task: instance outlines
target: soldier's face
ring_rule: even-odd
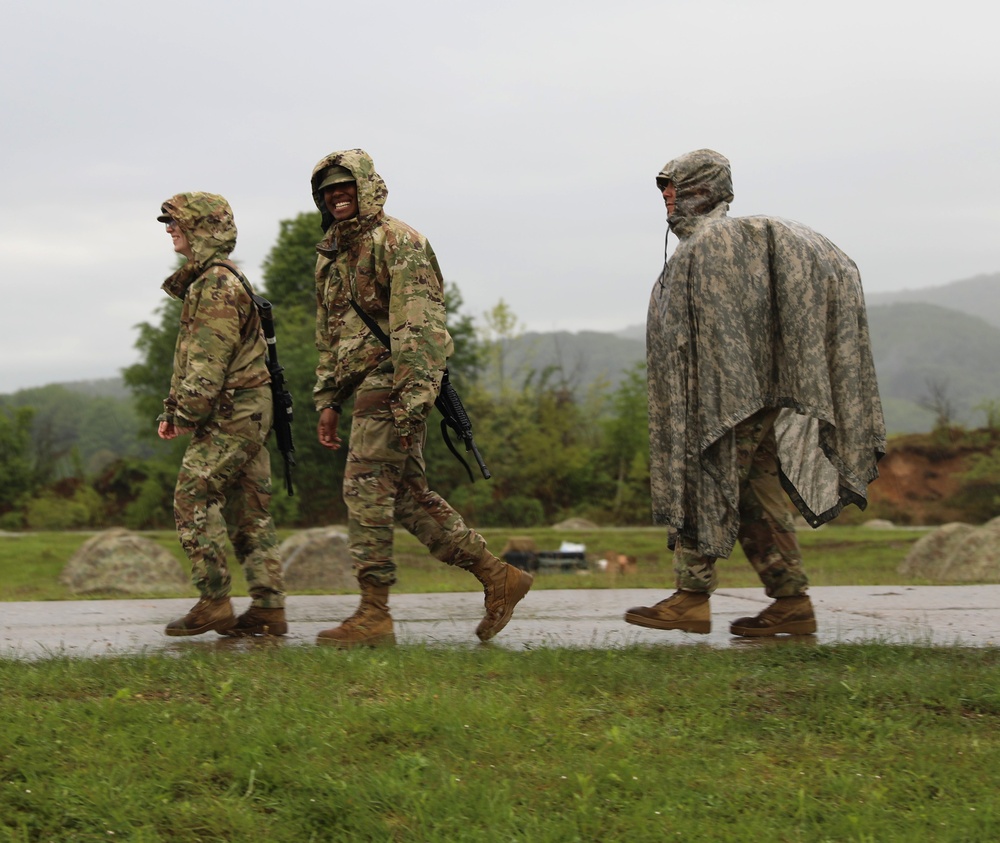
[[[667,182],[663,188],[662,193],[666,207],[669,216],[673,214],[675,210],[676,198],[676,186],[671,182]]]
[[[175,252],[183,255],[189,259],[193,259],[193,254],[186,236],[175,221],[172,220],[165,224],[168,235],[171,237]]]
[[[358,212],[357,187],[355,182],[343,182],[326,187],[323,192],[324,202],[328,210],[335,220],[340,221],[346,220],[356,216]]]

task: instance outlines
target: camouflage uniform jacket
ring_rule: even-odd
[[[227,259],[236,242],[237,232],[229,205],[223,197],[208,193],[195,192],[178,194],[162,204],[163,213],[176,221],[192,249],[193,257],[165,281],[162,288],[170,295],[183,301],[169,394],[159,420],[172,422],[179,427],[201,427],[212,421],[225,427],[238,425],[245,416],[260,411],[260,403],[270,401],[270,390],[254,389],[271,382],[265,363],[266,345],[258,313],[240,280],[229,269],[213,264]]]
[[[446,326],[443,278],[435,254],[425,237],[404,223],[383,213],[387,190],[370,157],[360,149],[332,153],[317,164],[312,175],[313,198],[321,212],[326,235],[317,247],[316,284],[317,307],[316,344],[319,354],[314,398],[317,409],[345,402],[356,390],[386,390],[398,434],[407,436],[427,417],[437,396],[448,357],[453,353],[453,343]],[[336,223],[326,208],[318,186],[331,166],[344,166],[354,175],[357,186],[358,215],[351,219]],[[351,297],[390,337],[391,353],[376,338],[350,305]]]
[[[807,521],[815,527],[836,516],[847,502],[866,507],[868,484],[878,476],[876,463],[885,450],[885,433],[859,273],[854,263],[829,240],[801,224],[765,216],[730,218],[725,215],[733,195],[728,160],[709,150],[698,150],[669,163],[656,181],[673,181],[678,197],[668,224],[681,240],[653,288],[647,321],[647,343],[653,515],[656,522],[669,525],[697,543],[700,554],[728,557],[739,530],[739,496],[734,426],[762,408],[787,408],[779,415],[776,430],[783,486]]]

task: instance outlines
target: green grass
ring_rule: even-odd
[[[614,528],[572,532],[549,529],[487,529],[482,531],[495,553],[501,551],[510,536],[530,536],[541,550],[556,550],[563,540],[586,544],[589,558],[597,559],[610,550],[636,557],[638,569],[632,575],[616,577],[596,571],[588,576],[547,571],[538,575],[533,589],[564,588],[664,587],[672,585],[671,553],[666,548],[666,531],[659,528]],[[875,530],[863,528],[833,526],[816,531],[806,530],[799,532],[806,568],[813,585],[922,585],[930,581],[898,575],[897,568],[912,545],[926,530]],[[72,554],[93,534],[52,532],[0,535],[0,601],[62,600],[75,598],[57,579]],[[478,588],[466,572],[448,567],[433,559],[416,539],[404,531],[397,531],[395,551],[400,575],[396,592],[421,593],[466,591]],[[738,546],[730,559],[718,561],[721,588],[758,587],[759,582]],[[145,534],[173,553],[188,571],[188,564],[173,532],[153,532]],[[246,588],[239,566],[233,565],[234,595],[245,596]],[[195,596],[190,590],[174,596]],[[281,531],[281,539],[291,531]]]
[[[0,661],[0,841],[366,841],[666,841],[991,841],[1000,839],[1000,652],[873,644],[760,648],[636,647],[612,651],[401,648],[350,652],[268,645],[246,651],[82,660]]]

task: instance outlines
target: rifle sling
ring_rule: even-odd
[[[350,304],[360,318],[376,338],[391,352],[391,346],[390,339],[373,318],[362,309],[351,296]],[[447,414],[443,414],[441,425],[442,436],[448,448],[463,466],[469,475],[470,481],[474,482],[474,477],[471,467],[455,446],[451,439],[448,431],[449,427]],[[448,368],[444,369],[442,384],[449,380]],[[435,401],[436,407],[439,402]]]

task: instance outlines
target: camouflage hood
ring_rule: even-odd
[[[202,271],[204,267],[213,261],[226,259],[236,246],[237,230],[229,203],[220,195],[203,192],[184,192],[176,195],[165,201],[161,207],[161,214],[174,220],[186,237],[193,253],[193,261],[189,261],[165,281],[163,287],[168,293],[178,298],[182,297],[186,288]]]
[[[672,182],[676,190],[675,212],[668,217],[670,228],[680,239],[689,236],[698,225],[700,217],[720,218],[725,216],[734,197],[730,164],[726,157],[710,149],[701,149],[683,155],[667,163],[658,175],[656,181],[661,191],[666,181]]]
[[[334,239],[338,242],[350,242],[363,233],[370,230],[382,219],[384,206],[388,193],[385,182],[375,170],[373,160],[363,149],[352,149],[332,153],[323,158],[314,168],[311,179],[311,188],[314,201],[322,216],[322,226],[329,239]],[[334,166],[340,166],[349,170],[353,175],[357,184],[358,213],[357,217],[337,223],[326,207],[319,186],[322,182],[327,170]]]

